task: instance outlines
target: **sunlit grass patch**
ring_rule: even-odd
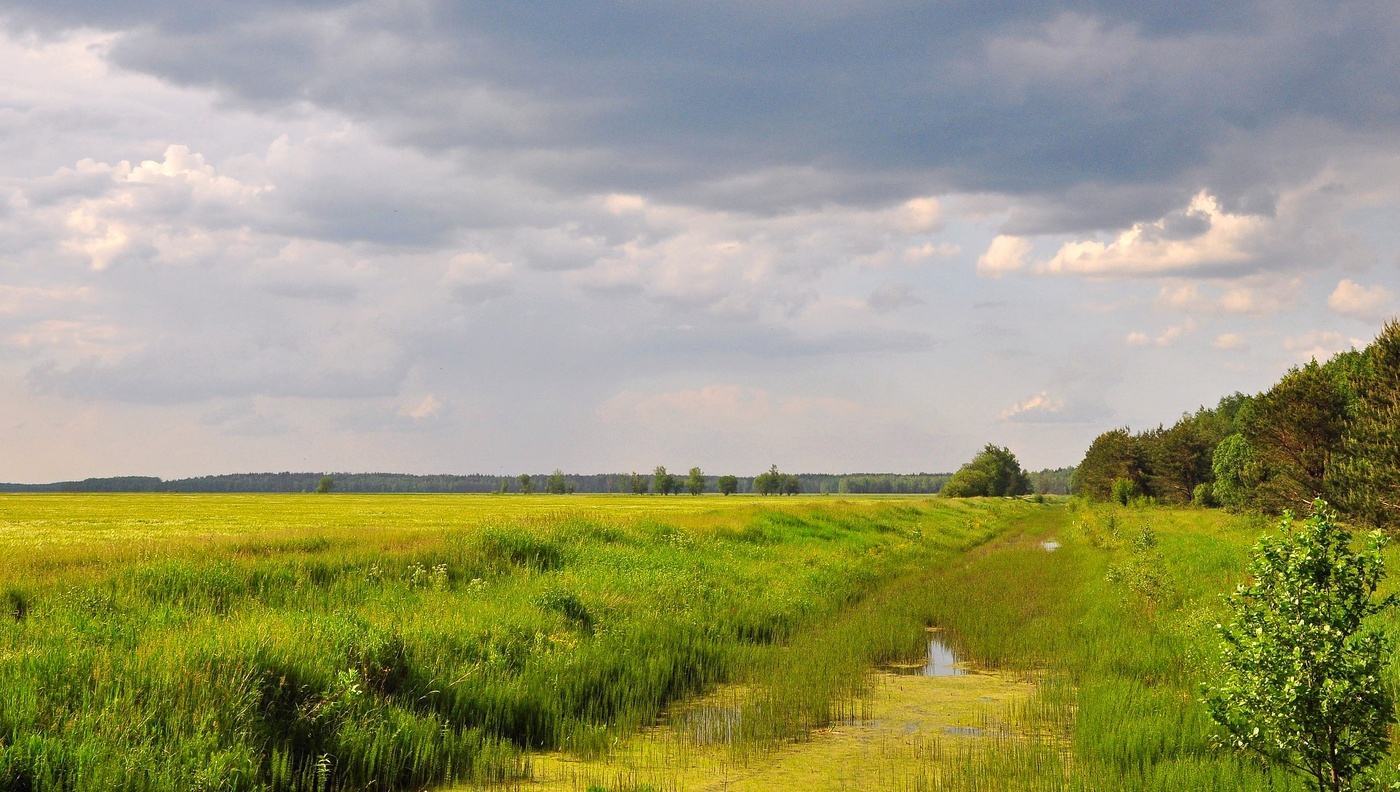
[[[991,537],[1028,506],[1011,502],[970,504],[889,499],[553,498],[442,496],[273,496],[64,495],[0,497],[0,582],[8,615],[0,624],[0,789],[266,789],[415,788],[451,780],[504,781],[523,776],[525,751],[561,748],[579,755],[597,754],[654,721],[667,707],[727,684],[747,684],[764,691],[743,742],[756,746],[787,740],[845,717],[859,697],[868,665],[908,653],[924,626],[917,613],[886,608],[901,581]]]

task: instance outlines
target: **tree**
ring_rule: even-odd
[[[1214,478],[1213,491],[1216,501],[1228,509],[1237,510],[1245,507],[1250,500],[1249,484],[1246,478],[1247,472],[1254,465],[1248,443],[1241,434],[1236,433],[1227,437],[1218,444],[1213,452],[1212,465]]]
[[[1349,423],[1342,442],[1342,453],[1328,472],[1329,487],[1340,495],[1341,506],[1351,519],[1386,529],[1400,523],[1400,321],[1392,320],[1386,324],[1380,335],[1364,352],[1364,358],[1351,368],[1357,381],[1355,415]]]
[[[533,483],[530,474],[521,474],[517,477],[520,487],[520,492],[527,495],[533,493]]]
[[[706,487],[706,479],[700,467],[693,467],[689,470],[689,474],[685,485],[688,492],[693,496],[697,496],[703,493]]]
[[[1392,598],[1373,598],[1384,575],[1383,536],[1378,532],[1369,533],[1360,552],[1352,550],[1352,536],[1336,523],[1336,514],[1319,499],[1301,530],[1295,529],[1291,512],[1284,515],[1279,535],[1261,537],[1253,550],[1249,570],[1252,582],[1240,586],[1228,601],[1234,620],[1220,628],[1222,665],[1216,686],[1207,688],[1206,706],[1234,748],[1311,777],[1321,792],[1347,790],[1387,753],[1389,725],[1394,721],[1393,704],[1381,675],[1388,662],[1391,640],[1366,624],[1368,618],[1391,606]]]
[[[1256,399],[1244,421],[1242,433],[1251,451],[1252,465],[1246,472],[1246,479],[1251,485],[1251,504],[1274,514],[1305,505],[1325,495],[1325,475],[1333,454],[1340,450],[1346,423],[1347,404],[1344,391],[1317,362],[1290,371],[1271,389]]]
[[[648,493],[649,485],[647,479],[634,471],[628,478],[627,482],[629,491],[635,495],[640,495]]]
[[[1109,500],[1113,493],[1114,482],[1120,479],[1128,479],[1140,490],[1145,482],[1144,462],[1139,440],[1123,428],[1103,433],[1094,440],[1081,463],[1076,468],[1074,487],[1076,492],[1095,500]]]
[[[717,488],[720,493],[727,496],[737,492],[738,486],[738,480],[736,476],[730,475],[719,476],[717,483]]]
[[[1185,415],[1169,429],[1160,429],[1150,434],[1144,443],[1147,460],[1147,487],[1153,495],[1168,503],[1183,504],[1191,502],[1196,487],[1212,480],[1212,448],[1218,441],[1199,414]]]
[[[942,491],[947,497],[964,497],[1022,495],[1030,492],[1030,481],[1014,455],[1006,448],[988,444],[972,460],[961,467],[945,485]]]
[[[653,479],[653,491],[658,494],[669,495],[674,491],[678,491],[678,484],[675,477],[667,472],[665,466],[659,466],[655,468]]]
[[[782,474],[779,485],[781,493],[785,495],[796,495],[801,493],[801,482],[799,476],[792,474]]]
[[[569,486],[561,470],[557,469],[549,476],[547,481],[545,491],[550,494],[562,495],[569,491]]]
[[[328,475],[324,475],[319,481],[316,490],[317,493],[328,493],[334,488],[334,478]]]
[[[762,495],[771,495],[779,492],[782,484],[782,475],[778,470],[776,464],[773,464],[768,471],[755,477],[753,481],[753,487],[754,491]]]

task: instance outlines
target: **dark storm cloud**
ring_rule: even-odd
[[[640,3],[458,3],[397,1],[352,3],[9,3],[19,24],[92,25],[126,31],[112,52],[116,63],[182,84],[213,87],[232,101],[270,107],[309,102],[374,124],[397,140],[426,149],[491,151],[514,171],[571,191],[639,190],[680,200],[728,204],[724,180],[769,169],[808,167],[860,175],[854,186],[839,178],[780,199],[795,203],[829,200],[888,200],[931,188],[1014,193],[1060,193],[1082,185],[1151,187],[1141,211],[1163,213],[1207,179],[1235,188],[1220,197],[1228,209],[1257,186],[1199,172],[1231,134],[1258,134],[1301,116],[1344,130],[1387,130],[1400,122],[1400,10],[1392,3],[1173,3],[1161,7],[1109,2],[1009,3]],[[1094,218],[1061,217],[1060,228],[1105,226]]]

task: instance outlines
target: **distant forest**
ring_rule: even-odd
[[[520,477],[477,474],[465,475],[420,475],[385,473],[283,472],[230,474],[169,480],[138,476],[96,478],[40,484],[0,483],[0,492],[152,492],[217,493],[288,493],[315,492],[324,476],[331,476],[335,493],[519,493]],[[840,494],[938,494],[950,477],[951,473],[921,474],[797,474],[802,492]],[[630,493],[633,474],[611,473],[607,474],[562,474],[565,484],[577,493]],[[1073,468],[1060,468],[1029,473],[1035,491],[1044,494],[1068,494]],[[539,494],[547,491],[551,474],[531,474],[531,489]],[[737,477],[737,493],[753,493],[755,476]],[[706,492],[717,492],[717,476],[706,476]],[[650,486],[652,476],[644,473],[640,477]]]

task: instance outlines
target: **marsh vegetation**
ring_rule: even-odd
[[[1268,523],[1215,510],[1035,502],[1011,499],[619,497],[28,495],[0,498],[0,605],[0,789],[261,790],[418,789],[436,785],[609,790],[747,788],[1249,790],[1302,788],[1217,742],[1199,686],[1218,664],[1214,625],[1226,615],[1220,595],[1242,579],[1248,549]],[[945,648],[971,673],[946,675]],[[1375,622],[1393,631],[1392,614]]]

